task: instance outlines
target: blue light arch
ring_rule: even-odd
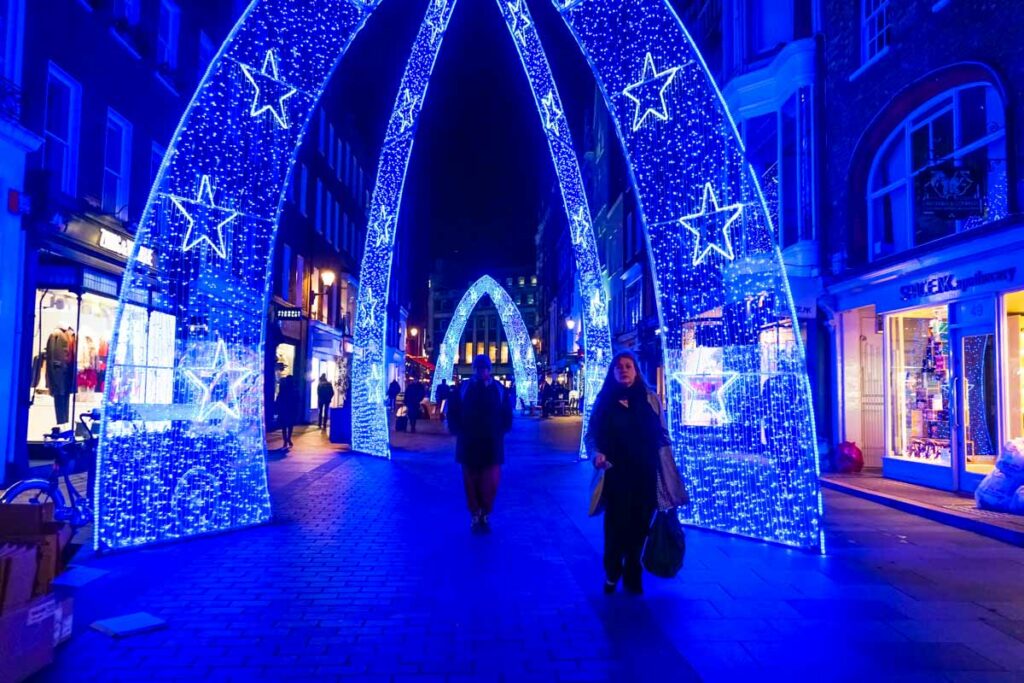
[[[253,0],[209,67],[173,137],[143,215],[121,290],[101,430],[96,498],[96,546],[129,547],[264,522],[272,515],[266,481],[264,408],[261,377],[274,238],[287,183],[315,104],[345,51],[377,5],[353,0]],[[662,332],[670,434],[693,501],[681,514],[685,522],[798,547],[818,547],[822,540],[815,436],[803,347],[781,256],[758,183],[717,86],[682,23],[665,0],[555,0],[558,11],[587,58],[616,126],[645,226]],[[368,241],[390,250],[414,124],[430,72],[428,68],[415,76],[415,91],[405,78],[398,95],[403,105],[391,118],[381,164],[403,171],[378,177]],[[528,72],[544,57],[523,0],[501,6]],[[363,300],[361,291],[357,319],[357,364],[372,359],[385,298]],[[432,68],[433,43],[441,38],[455,3],[432,0],[412,52],[429,51],[417,62]],[[557,92],[534,88],[546,131],[567,130]],[[595,292],[585,307],[592,320],[607,320],[607,292],[600,281],[580,283]],[[362,385],[370,398],[383,389],[383,368],[368,361]],[[386,297],[388,268],[360,274],[363,287]],[[593,243],[588,214],[573,228]],[[567,135],[548,136],[549,146],[570,146]]]
[[[526,405],[536,404],[538,397],[538,382],[535,355],[529,331],[516,304],[505,289],[492,276],[484,275],[470,286],[458,303],[440,346],[433,378],[430,396],[436,402],[436,392],[442,380],[452,383],[455,360],[460,353],[459,344],[471,313],[484,296],[488,296],[497,309],[507,341],[509,356],[512,362],[518,399]],[[472,358],[464,358],[462,362],[469,363]]]

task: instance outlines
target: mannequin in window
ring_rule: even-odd
[[[47,339],[45,353],[47,386],[54,401],[55,417],[57,424],[66,424],[70,418],[69,412],[70,394],[74,393],[75,383],[75,333],[72,327],[62,327],[54,330]]]

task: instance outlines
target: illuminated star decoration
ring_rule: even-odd
[[[368,292],[366,297],[362,302],[362,310],[359,319],[364,325],[372,328],[375,323],[375,317],[376,301],[373,299],[372,292]]]
[[[377,233],[377,238],[375,244],[378,247],[390,245],[392,237],[392,231],[391,226],[394,221],[394,216],[388,213],[385,207],[380,206],[380,214],[377,219],[373,224],[374,228]]]
[[[632,128],[634,132],[640,128],[650,114],[662,121],[667,121],[669,117],[667,105],[665,98],[665,91],[671,83],[680,67],[672,67],[660,72],[656,70],[652,54],[648,52],[645,57],[643,69],[640,80],[627,86],[622,93],[636,104]]]
[[[591,298],[589,307],[591,320],[597,322],[601,322],[605,320],[607,315],[607,306],[602,294],[602,290],[598,288],[594,292]]]
[[[255,90],[250,111],[252,117],[258,117],[268,111],[282,129],[287,129],[289,125],[285,102],[296,94],[297,90],[285,85],[279,81],[277,61],[273,50],[267,50],[260,74],[264,83],[263,88],[258,82],[249,66],[242,64],[241,68],[245,76]],[[275,89],[271,84],[276,84],[276,88],[280,94],[276,97],[267,97],[268,102],[261,104],[264,89],[268,86]]]
[[[527,33],[530,28],[532,23],[530,18],[527,13],[527,8],[525,5],[525,0],[516,0],[516,2],[506,2],[512,21],[511,32],[525,48],[526,42]]]
[[[242,366],[235,365],[229,361],[225,341],[217,340],[212,367],[184,369],[184,373],[189,382],[201,392],[201,397],[198,410],[198,421],[205,422],[216,413],[221,413],[226,417],[239,418],[238,402],[241,387],[253,372]]]
[[[678,382],[685,392],[687,404],[692,400],[705,400],[713,404],[708,408],[719,424],[730,422],[730,418],[725,402],[725,395],[739,378],[739,373],[728,371],[717,373],[689,373],[680,371],[673,374],[673,378]],[[709,393],[697,383],[706,383],[711,378],[723,380],[721,386]]]
[[[188,225],[182,246],[183,252],[187,252],[203,242],[207,243],[222,259],[226,258],[226,248],[223,228],[236,219],[239,214],[234,210],[214,205],[213,190],[209,175],[203,174],[200,179],[200,184],[195,200],[189,200],[179,196],[169,195],[170,200],[185,219]],[[216,240],[210,237],[211,228],[216,231]],[[192,208],[186,208],[187,203]]]
[[[400,132],[404,132],[412,127],[415,122],[416,109],[417,101],[415,95],[411,92],[409,88],[405,88],[403,92],[403,103],[400,112]]]
[[[545,128],[556,135],[558,134],[558,120],[563,117],[563,112],[558,106],[555,96],[554,91],[550,91],[542,99],[542,104],[544,112],[545,124]]]
[[[582,205],[571,219],[571,237],[573,245],[579,245],[584,243],[589,225],[586,215],[586,208]]]
[[[696,266],[701,264],[712,250],[729,260],[733,260],[735,256],[731,241],[730,231],[732,224],[742,216],[743,204],[734,204],[720,206],[711,184],[707,182],[703,188],[701,208],[699,212],[682,217],[678,221],[695,237],[692,264]],[[720,226],[721,242],[715,241],[712,228],[716,225]]]

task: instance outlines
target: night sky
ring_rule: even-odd
[[[399,239],[413,239],[414,264],[410,273],[414,300],[413,319],[423,320],[416,294],[422,291],[435,258],[455,259],[465,280],[497,267],[532,267],[535,261],[534,236],[544,200],[556,180],[526,76],[494,0],[461,0],[455,10],[437,62],[420,121],[405,190]],[[408,51],[427,4],[422,0],[387,0],[377,10],[344,59],[339,74],[339,100],[351,115],[374,166]],[[565,25],[548,1],[529,3],[544,39],[578,148],[582,141],[584,113],[593,96],[593,80]]]

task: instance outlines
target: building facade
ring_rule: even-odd
[[[171,135],[190,97],[239,9],[226,2],[215,6],[196,0],[119,0],[113,3],[84,0],[2,0],[3,62],[10,89],[20,90],[20,107],[5,109],[6,121],[31,134],[20,141],[21,155],[3,155],[4,176],[8,185],[8,209],[4,221],[3,322],[12,331],[2,350],[10,355],[11,407],[4,419],[9,469],[23,470],[30,452],[53,427],[70,428],[82,414],[100,407],[122,273],[133,248],[133,236]],[[171,310],[150,291],[139,291],[125,314],[155,326],[174,325]],[[174,350],[157,345],[138,350],[154,368],[170,366]],[[12,240],[13,227],[23,232]],[[12,290],[11,277],[21,279]],[[138,254],[143,263],[152,255]]]
[[[824,21],[827,104],[825,193],[828,231],[824,246],[830,272],[821,302],[830,311],[832,428],[836,441],[854,441],[865,455],[866,464],[895,479],[948,490],[971,492],[992,468],[1002,443],[1024,434],[1024,223],[1020,217],[1022,152],[1019,117],[1010,115],[1024,106],[1024,29],[1004,3],[876,0],[862,3],[825,2]]]

